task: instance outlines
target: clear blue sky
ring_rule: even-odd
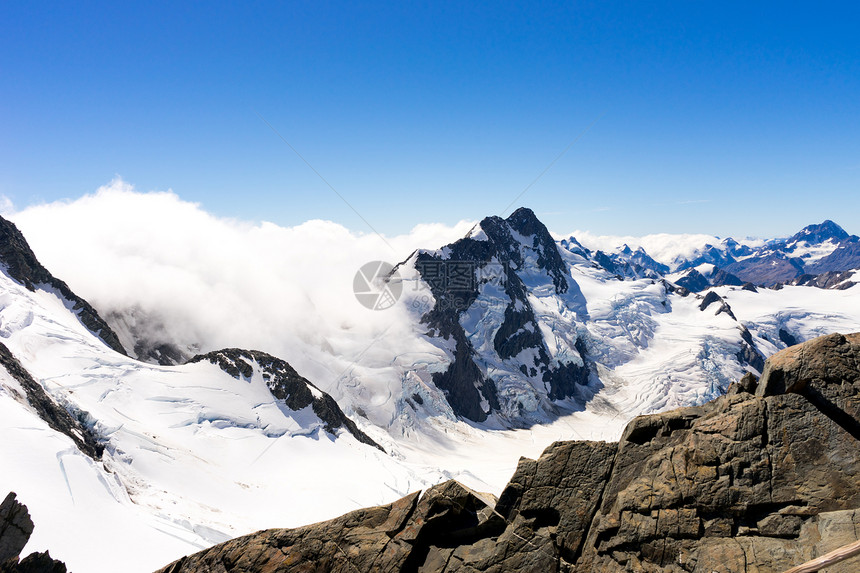
[[[597,121],[516,204],[531,206],[553,230],[587,229],[598,233],[637,234],[662,231],[767,236],[791,233],[804,224],[830,218],[860,234],[860,11],[853,3],[834,3],[570,2],[465,4],[460,2],[314,2],[175,3],[3,2],[0,6],[0,192],[21,208],[33,203],[81,196],[119,175],[141,190],[170,189],[216,214],[289,225],[313,218],[331,219],[359,231],[367,227],[257,116],[267,119],[377,230],[399,233],[421,222],[447,222],[499,213],[583,131]]]

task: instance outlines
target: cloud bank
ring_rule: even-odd
[[[104,314],[134,312],[137,317],[148,317],[149,327],[161,331],[151,334],[179,344],[198,344],[200,352],[226,347],[254,348],[284,357],[311,375],[331,377],[331,372],[320,372],[320,361],[310,349],[321,349],[334,355],[349,356],[361,352],[377,334],[398,324],[409,324],[396,314],[406,309],[368,310],[353,297],[353,278],[361,264],[382,259],[396,265],[417,248],[436,248],[464,236],[475,222],[464,221],[452,226],[433,224],[417,225],[409,234],[381,239],[373,233],[356,233],[330,221],[315,220],[290,228],[265,222],[257,224],[217,217],[169,192],[139,192],[120,178],[82,198],[26,208],[12,216],[43,264]]]

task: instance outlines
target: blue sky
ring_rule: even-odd
[[[82,195],[119,176],[142,190],[170,190],[218,215],[290,225],[319,217],[362,231],[366,225],[261,119],[261,115],[374,227],[385,234],[402,233],[421,222],[453,222],[501,213],[573,140],[577,142],[514,204],[532,207],[551,229],[562,232],[578,228],[600,233],[704,232],[722,235],[787,235],[805,224],[829,218],[860,234],[860,49],[856,31],[860,10],[849,4],[646,2],[445,3],[375,3],[317,1],[272,3],[2,3],[0,9],[0,191],[18,207]]]

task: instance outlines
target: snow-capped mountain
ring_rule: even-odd
[[[684,271],[679,275],[671,277],[677,285],[687,289],[692,292],[701,292],[713,286],[729,285],[734,286],[742,286],[744,283],[737,277],[713,264],[704,263],[695,267],[691,267]]]
[[[519,209],[506,219],[491,217],[485,219],[466,237],[437,251],[418,251],[406,262],[415,268],[433,296],[433,305],[420,319],[420,324],[426,325],[428,336],[450,353],[452,359],[445,371],[432,373],[432,383],[442,391],[456,414],[477,422],[484,422],[491,413],[519,424],[537,414],[542,421],[562,400],[577,399],[582,403],[591,397],[589,372],[576,331],[577,314],[584,311],[584,299],[548,231],[528,209]],[[568,327],[552,333],[545,328],[548,320],[562,320]],[[541,299],[551,299],[554,308],[544,307]]]
[[[251,530],[306,524],[359,507],[391,501],[419,488],[453,477],[481,491],[501,491],[522,455],[534,456],[557,439],[616,439],[625,423],[636,414],[698,404],[720,395],[747,370],[760,371],[763,358],[789,345],[835,331],[854,332],[860,325],[860,289],[853,271],[795,280],[776,289],[729,283],[720,261],[792,252],[809,267],[852,245],[855,239],[813,229],[796,240],[753,245],[719,240],[705,248],[682,246],[651,255],[644,245],[592,248],[574,237],[556,241],[530,209],[519,209],[506,219],[488,216],[458,241],[412,252],[387,279],[401,281],[402,297],[371,330],[351,326],[296,340],[287,350],[289,362],[257,350],[206,348],[198,339],[159,335],[159,327],[175,319],[138,304],[103,321],[97,310],[42,267],[15,226],[0,220],[0,432],[0,490],[14,490],[30,510],[38,527],[28,550],[48,550],[78,570],[116,570],[116,563],[133,561],[148,571],[196,549]],[[821,243],[839,244],[827,255]]]
[[[738,241],[732,238],[722,239],[700,235],[675,237],[676,244],[672,245],[673,236],[661,235],[642,239],[648,246],[639,245],[634,252],[626,243],[616,248],[612,257],[606,257],[600,250],[598,255],[588,255],[608,271],[630,278],[637,278],[642,273],[618,272],[626,267],[636,268],[637,262],[654,255],[656,264],[663,265],[663,271],[651,265],[661,275],[673,274],[674,280],[685,280],[697,291],[712,286],[749,283],[766,286],[789,282],[804,274],[818,274],[831,271],[842,272],[860,267],[860,237],[849,234],[833,221],[827,220],[822,223],[808,226],[791,237],[764,241]],[[695,274],[686,279],[680,273],[694,268],[699,274],[714,274],[705,281]],[[576,237],[569,237],[562,240],[563,245],[575,243],[587,251]],[[606,242],[588,236],[589,242],[602,245]],[[649,246],[656,250],[653,254],[646,251]]]

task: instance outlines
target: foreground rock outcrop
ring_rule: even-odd
[[[833,334],[788,349],[768,359],[760,381],[750,374],[729,389],[727,395],[702,406],[635,418],[627,427],[619,443],[561,442],[551,445],[538,460],[523,459],[498,501],[451,481],[385,506],[356,511],[331,521],[290,530],[268,530],[227,542],[169,565],[162,572],[399,571],[493,572],[514,571],[778,572],[860,538],[860,335]],[[847,562],[826,571],[858,571],[860,563]]]
[[[15,493],[9,493],[0,505],[0,573],[66,573],[67,569],[63,563],[52,559],[47,551],[42,553],[33,553],[20,560],[20,554],[26,545],[35,527],[25,506],[17,501]]]

